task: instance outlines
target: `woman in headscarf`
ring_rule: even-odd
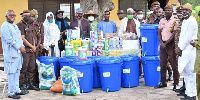
[[[46,18],[44,22],[44,44],[43,44],[45,49],[48,50],[52,50],[50,49],[54,47],[54,52],[56,57],[60,57],[60,51],[58,47],[58,41],[60,37],[60,31],[58,27],[55,23],[54,16],[52,12],[48,12],[46,15]]]

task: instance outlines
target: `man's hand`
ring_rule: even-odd
[[[161,43],[161,46],[164,50],[166,47],[167,46],[163,43]]]
[[[33,46],[32,49],[33,52],[36,52],[36,46]]]
[[[22,54],[26,52],[25,48],[21,46],[20,49],[20,51]]]
[[[182,50],[178,47],[177,52],[176,50],[176,54],[179,56],[182,56]]]
[[[43,44],[40,44],[39,47],[41,49],[45,48],[44,47]]]
[[[195,41],[193,40],[191,40],[190,43],[194,48],[195,46]]]

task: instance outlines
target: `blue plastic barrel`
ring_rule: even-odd
[[[46,56],[42,56],[37,59],[41,62],[39,63],[44,63],[46,65],[50,65],[52,62],[54,66],[54,70],[55,74],[57,80],[58,78],[58,62],[59,58],[55,57]]]
[[[98,62],[103,58],[105,57],[102,56],[90,56],[86,57],[89,59],[93,59],[95,61],[93,69],[93,87],[96,88],[100,88],[101,86],[100,77],[99,70],[99,66]]]
[[[63,67],[64,66],[70,66],[69,63],[74,61],[75,60],[79,58],[76,56],[63,56],[65,57],[61,57],[59,60],[60,66],[60,71]]]
[[[159,56],[149,56],[151,57],[144,56],[146,57],[142,57],[143,70],[144,74],[145,85],[148,86],[157,86],[161,79],[160,72],[160,60]]]
[[[158,24],[144,24],[140,26],[141,38],[142,46],[142,50],[143,56],[159,56],[159,52],[158,47],[160,43],[158,37]]]
[[[122,64],[122,60],[117,58],[111,57],[107,57],[99,61],[99,67],[100,75],[102,90],[105,91],[109,92],[116,91],[120,90],[121,88],[121,78]]]
[[[79,80],[80,90],[82,93],[86,93],[92,91],[93,87],[93,69],[94,61],[90,59],[84,60],[79,60],[77,59],[75,60],[69,64],[70,66],[71,67],[81,72],[82,74],[80,78],[79,76]]]
[[[139,86],[139,59],[141,59],[137,56],[133,56],[135,55],[131,56],[121,56],[122,61],[123,59],[123,64],[122,69],[123,67],[122,76],[123,76],[122,79],[122,86],[126,88],[134,87]]]

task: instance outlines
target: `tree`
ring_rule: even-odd
[[[103,20],[103,17],[104,11],[108,10],[109,11],[113,10],[115,8],[114,3],[110,0],[80,0],[80,4],[82,9],[83,9],[83,13],[87,13],[89,10],[93,10],[94,12],[95,13],[99,15],[99,18],[98,16],[97,21],[99,21]]]
[[[183,4],[190,3],[193,7],[194,9],[195,6],[199,6],[200,4],[200,0],[183,0]]]

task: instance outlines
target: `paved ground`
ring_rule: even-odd
[[[107,93],[101,90],[101,88],[95,89],[93,89],[93,91],[89,93],[84,93],[80,95],[74,96],[69,96],[63,95],[59,93],[55,93],[47,90],[48,91],[30,91],[30,93],[26,95],[22,96],[21,100],[178,100],[183,97],[178,96],[176,95],[178,94],[173,91],[172,90],[173,87],[172,82],[168,82],[168,87],[161,89],[155,89],[152,87],[145,86],[144,82],[144,78],[141,78],[140,81],[140,86],[132,88],[121,88],[121,90],[120,91],[112,92]],[[2,95],[3,87],[4,86],[0,83],[0,96]],[[0,70],[0,82],[2,81],[2,78],[6,78],[5,77]],[[7,94],[6,94],[5,93],[3,100],[12,100],[8,98],[7,99]],[[181,79],[180,84],[182,84],[182,80]],[[6,92],[7,93],[7,90]]]

